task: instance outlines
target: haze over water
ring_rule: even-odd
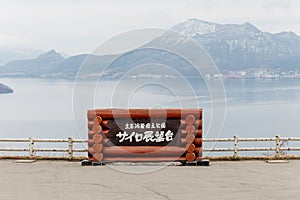
[[[273,137],[277,134],[287,137],[297,136],[300,129],[299,117],[300,109],[300,80],[224,80],[227,98],[226,116],[223,130],[220,137],[232,137],[237,134],[240,137]],[[67,80],[20,79],[2,78],[0,82],[7,84],[13,88],[16,93],[0,95],[0,137],[19,138],[26,138],[30,136],[37,138],[66,138],[69,136],[86,138],[87,132],[81,131],[77,133],[73,116],[72,102],[73,86],[73,81]],[[175,96],[170,95],[170,91],[158,87],[148,87],[135,92],[129,101],[129,107],[149,107],[160,104],[166,107],[176,107],[177,105]],[[204,110],[204,130],[205,132],[210,119],[210,99],[207,92],[200,92],[205,86],[199,84],[199,91],[197,92],[199,104]],[[99,101],[97,97],[95,106],[104,108],[110,106],[110,98],[108,94]],[[110,81],[103,83],[107,94],[111,93]],[[82,114],[82,123],[86,126],[86,113]],[[83,82],[88,87],[94,87],[94,82]],[[91,107],[82,105],[84,110]],[[126,82],[122,84],[126,87]]]

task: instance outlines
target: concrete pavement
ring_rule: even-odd
[[[269,164],[263,161],[259,161],[211,162],[211,166],[207,167],[193,167],[171,166],[163,168],[153,172],[136,174],[122,172],[107,166],[92,166],[82,167],[80,162],[54,161],[39,161],[31,163],[18,163],[13,160],[0,160],[0,200],[24,200],[83,199],[87,200],[92,199],[103,199],[107,200],[120,199],[127,199],[131,200],[136,199],[178,200],[189,199],[203,199],[207,200],[212,199],[229,200],[238,199],[281,199],[300,199],[300,161],[293,160],[288,163],[274,164]],[[142,166],[117,166],[124,171],[132,170],[141,171]]]

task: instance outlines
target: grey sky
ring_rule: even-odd
[[[134,0],[109,0],[105,1],[101,0],[53,0],[49,1],[43,0],[12,0],[0,1],[0,46],[27,46],[44,50],[53,49],[69,54],[87,53],[91,51],[104,41],[117,34],[135,29],[148,27],[157,28],[167,28],[190,18],[195,18],[220,23],[240,23],[249,22],[255,25],[260,29],[264,31],[276,32],[287,31],[293,31],[300,35],[300,1],[296,0],[195,0],[154,0],[150,1]]]

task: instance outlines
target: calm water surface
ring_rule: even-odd
[[[20,138],[32,136],[38,138],[66,138],[69,136],[76,138],[80,137],[85,138],[87,134],[86,131],[86,109],[93,107],[107,107],[111,106],[111,96],[113,89],[109,81],[105,82],[100,92],[96,90],[95,96],[96,102],[94,105],[82,103],[76,113],[82,117],[75,122],[73,118],[73,101],[72,97],[74,82],[69,80],[16,79],[5,78],[1,78],[0,82],[8,85],[14,89],[16,93],[0,95],[0,137],[13,137]],[[300,136],[300,80],[224,80],[227,98],[226,115],[225,121],[221,137],[231,137],[236,134],[242,137],[272,137],[279,133],[282,136]],[[126,90],[129,86],[124,82],[121,90],[115,100],[117,106],[123,95],[130,93],[130,99],[126,101],[130,107],[149,107],[161,105],[167,107],[176,107],[179,105],[175,95],[170,91],[165,88],[153,85],[142,87],[133,93]],[[209,123],[211,115],[211,108],[209,94],[203,84],[195,85],[197,89],[196,93],[199,105],[204,108],[204,128]],[[85,88],[94,87],[94,82],[82,82],[81,92],[84,97]],[[184,98],[187,102],[194,97],[187,96]],[[180,91],[180,85],[176,86]],[[80,124],[74,125],[79,122]]]

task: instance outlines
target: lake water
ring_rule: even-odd
[[[0,138],[26,138],[30,136],[38,138],[66,138],[69,136],[76,138],[87,138],[87,132],[86,109],[96,107],[107,107],[111,106],[111,96],[114,90],[110,81],[106,81],[102,83],[102,88],[95,93],[95,104],[81,102],[72,98],[74,86],[73,81],[69,80],[18,79],[5,78],[1,78],[0,82],[8,85],[14,89],[15,93],[0,95]],[[226,113],[224,124],[220,137],[232,137],[237,134],[240,137],[273,137],[277,134],[284,136],[300,136],[300,80],[224,80],[225,89],[227,98]],[[130,83],[123,82],[118,90],[120,91],[114,99],[116,107],[124,106],[122,99],[131,107],[178,107],[178,98],[169,90],[160,86],[150,85],[146,85],[135,92],[130,91]],[[199,106],[204,108],[204,131],[206,131],[211,119],[211,108],[209,94],[200,83],[196,95],[198,100]],[[88,88],[94,88],[95,83],[90,81],[81,82],[81,87],[76,89],[82,97],[90,97],[84,93],[88,92]],[[180,84],[175,80],[173,80],[175,87],[180,90]],[[185,96],[185,100],[190,101],[189,96]],[[129,94],[130,98],[122,97]],[[74,111],[73,101],[76,105]],[[216,135],[206,135],[206,137],[214,136]],[[134,84],[139,85],[138,80]],[[74,113],[75,112],[76,120],[74,120]]]

